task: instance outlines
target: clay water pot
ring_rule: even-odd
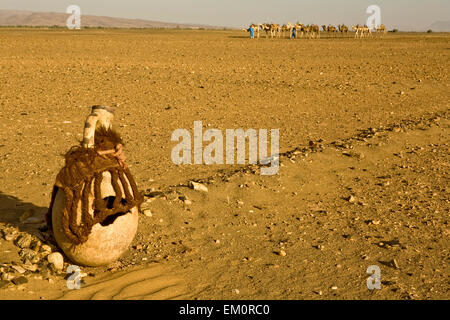
[[[87,241],[80,244],[74,244],[66,235],[63,228],[62,215],[66,203],[65,195],[61,188],[57,193],[54,203],[52,216],[53,234],[58,245],[70,260],[77,264],[85,266],[99,266],[108,264],[115,261],[126,251],[133,240],[138,227],[138,208],[134,207],[128,213],[119,216],[110,224],[102,223],[98,223],[93,226]],[[106,197],[115,196],[114,191],[105,184],[102,188],[102,196]],[[102,184],[107,180],[104,173]]]
[[[115,261],[127,250],[135,236],[138,225],[138,216],[139,210],[137,205],[126,212],[119,212],[98,223],[94,224],[86,241],[82,243],[75,243],[68,237],[64,227],[63,215],[66,208],[66,195],[62,188],[58,188],[53,198],[51,210],[51,220],[53,233],[57,243],[71,261],[79,265],[88,266],[99,266],[108,264]],[[86,120],[84,135],[83,146],[89,148],[94,147],[94,137],[95,129],[100,125],[107,127],[111,127],[111,123],[113,116],[113,109],[106,107],[94,106],[91,113]],[[105,171],[101,173],[102,177],[100,186],[101,198],[111,206],[117,195],[111,182],[112,177],[109,171]],[[88,211],[90,216],[94,217],[94,209],[95,193],[94,189],[95,181],[91,184],[91,188],[85,187],[89,192],[88,196],[89,202]],[[129,180],[126,176],[123,183],[119,181],[120,191],[119,193],[123,200],[125,192],[125,187],[135,197],[139,196],[134,194]],[[80,200],[76,208],[76,220],[79,225],[82,219],[82,205]]]

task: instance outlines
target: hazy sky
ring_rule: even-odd
[[[222,26],[239,27],[247,25],[251,22],[271,22],[282,23],[299,21],[304,23],[335,24],[344,23],[348,24],[365,23],[368,16],[365,9],[370,5],[378,5],[381,9],[381,22],[389,26],[413,26],[426,27],[436,21],[450,20],[450,0],[309,0],[305,1],[301,0],[165,0],[161,1],[145,0],[6,0],[0,0],[0,9],[11,9],[37,11],[65,12],[68,5],[75,4],[80,6],[82,14],[145,19],[169,22],[205,24]]]

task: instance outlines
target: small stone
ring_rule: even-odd
[[[188,199],[186,199],[185,201],[184,199],[184,204],[187,205],[191,205],[192,203],[192,201]]]
[[[347,201],[351,203],[353,203],[357,200],[356,199],[353,195],[351,195],[345,199],[347,200]]]
[[[24,284],[28,282],[28,279],[26,277],[22,276],[18,277],[17,277],[12,280],[12,282],[16,285],[20,285]]]
[[[143,204],[142,203],[141,208],[146,206],[150,203],[154,201],[156,198],[147,198]]]
[[[8,241],[12,241],[16,240],[17,236],[18,238],[18,233],[16,232],[9,232],[11,233],[7,233],[4,238],[6,238],[4,239]]]
[[[203,184],[191,181],[189,181],[189,187],[195,190],[204,192],[208,192],[208,188]]]
[[[33,240],[30,246],[30,248],[34,250],[35,252],[39,252],[40,247],[42,244],[42,242],[38,239],[34,239],[36,240]]]
[[[14,277],[14,276],[8,273],[2,273],[1,276],[1,280],[9,281],[13,279]]]
[[[240,290],[239,289],[235,289],[232,291],[236,294],[239,294],[240,292]]]
[[[64,263],[64,259],[62,255],[58,252],[56,252],[49,254],[47,257],[48,262],[54,266],[56,270],[60,271],[61,270],[63,269]]]
[[[220,244],[220,240],[218,239],[217,238],[214,242],[217,244]]]
[[[153,190],[146,195],[147,196],[150,198],[160,198],[165,197],[165,193],[161,191],[155,190]]]
[[[14,265],[10,266],[19,273],[22,274],[24,274],[26,271],[23,267]]]
[[[396,259],[393,259],[391,263],[392,263],[393,267],[396,269],[400,269],[399,265]]]
[[[23,268],[31,272],[33,272],[37,271],[38,267],[36,264],[25,264],[24,263]]]
[[[144,215],[148,217],[152,217],[152,213],[150,209],[145,209],[143,212]]]
[[[342,152],[342,154],[348,157],[351,157],[355,158],[360,159],[360,160],[365,158],[365,155],[363,153],[351,151],[346,151]]]
[[[143,246],[141,245],[136,245],[135,248],[137,250],[142,250],[143,248]]]
[[[336,286],[332,286],[331,288],[332,290],[336,290],[339,288]]]
[[[17,246],[23,249],[25,248],[29,248],[31,244],[33,239],[32,238],[29,234],[24,234],[17,238],[17,239],[15,243]]]
[[[19,255],[20,257],[31,261],[32,260],[37,256],[37,254],[34,250],[27,248],[20,250]]]
[[[39,251],[45,253],[49,254],[53,251],[52,250],[51,246],[45,244],[41,246]]]
[[[283,256],[283,257],[287,255],[285,251],[284,250],[280,250],[278,253],[278,255]]]

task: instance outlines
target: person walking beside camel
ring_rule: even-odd
[[[251,26],[246,30],[250,32],[250,38],[253,39],[254,39],[254,28],[255,27]]]
[[[292,34],[291,38],[294,39],[298,38],[297,37],[297,33],[295,32],[297,32],[295,27],[293,27],[292,30]]]

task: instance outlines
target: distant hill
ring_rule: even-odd
[[[438,32],[450,32],[450,21],[438,21],[436,22],[435,22],[427,28],[427,30],[430,29],[433,31]]]
[[[89,15],[81,15],[81,27],[88,27],[123,28],[186,28],[197,29],[201,28],[214,29],[221,29],[225,27],[195,24],[175,23],[137,19],[131,19]],[[0,26],[58,26],[65,27],[67,19],[70,15],[65,13],[45,12],[17,11],[19,10],[0,10]]]

